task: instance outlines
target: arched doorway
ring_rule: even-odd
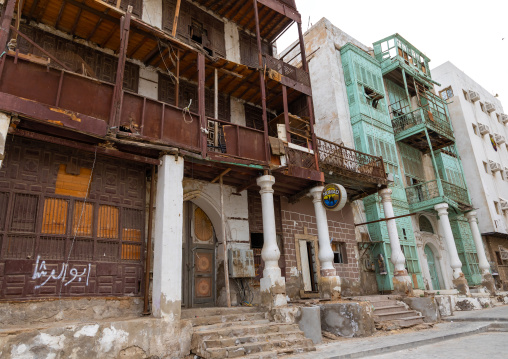
[[[437,266],[440,265],[436,262],[434,254],[432,250],[429,245],[425,245],[424,251],[427,259],[427,262],[430,274],[433,290],[440,290],[441,288],[439,280]]]
[[[215,305],[216,291],[216,255],[215,251],[216,245],[216,237],[214,227],[208,215],[198,206],[190,201],[184,202],[184,217],[182,243],[182,306],[189,308],[192,307],[206,307]]]

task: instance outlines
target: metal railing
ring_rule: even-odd
[[[394,130],[394,134],[396,135],[406,130],[421,124],[425,124],[430,129],[443,135],[454,138],[453,130],[446,116],[440,112],[428,106],[425,106],[408,113],[400,115],[392,120],[392,126]]]
[[[382,158],[363,153],[347,147],[343,146],[321,138],[317,138],[318,149],[319,157],[320,169],[324,171],[331,171],[336,174],[345,175],[351,175],[352,172],[373,177],[383,182],[386,181],[386,175]]]
[[[298,167],[308,169],[315,170],[317,169],[316,162],[316,156],[312,153],[306,152],[293,148],[285,147],[287,163],[288,167]]]
[[[445,196],[458,203],[471,205],[470,203],[467,190],[456,185],[439,179],[417,184],[406,188],[406,195],[409,204],[416,204],[436,198],[440,197],[440,186],[444,195]]]
[[[274,70],[282,75],[309,87],[311,86],[310,77],[308,73],[304,70],[302,68],[298,68],[291,65],[273,57],[265,54],[263,54],[263,65],[270,69]]]
[[[458,203],[466,204],[470,205],[472,203],[470,203],[468,194],[467,190],[456,185],[445,181],[441,180],[442,185],[445,196],[453,200]]]

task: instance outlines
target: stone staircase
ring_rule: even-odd
[[[416,311],[407,309],[405,305],[397,303],[396,296],[380,295],[360,297],[356,299],[368,300],[374,308],[374,319],[377,328],[405,328],[414,326],[423,323],[423,316],[419,315]]]
[[[271,322],[266,318],[266,313],[255,307],[235,307],[231,308],[206,308],[182,310],[182,319],[188,319],[192,322],[193,328],[191,347],[191,353],[205,359],[212,359],[235,358],[239,357],[253,359],[271,359],[283,355],[293,354],[316,350],[312,340],[308,339],[296,324],[287,324]]]

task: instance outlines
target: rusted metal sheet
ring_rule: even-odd
[[[6,149],[7,156],[0,171],[0,265],[4,269],[0,273],[0,298],[13,300],[55,296],[106,296],[141,295],[144,245],[145,166],[98,156],[94,165],[94,154],[17,137],[7,140]],[[67,187],[65,177],[75,177],[73,185],[88,190],[88,181],[92,178],[88,197],[85,204],[85,199],[72,194],[74,187]],[[79,175],[68,174],[73,168],[79,171]]]
[[[296,177],[310,180],[320,182],[324,182],[324,176],[323,172],[317,171],[316,170],[299,167],[288,167],[288,175]]]

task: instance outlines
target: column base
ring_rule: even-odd
[[[265,307],[272,308],[279,307],[287,305],[286,293],[285,284],[285,278],[278,276],[268,276],[260,279],[261,305]]]
[[[470,296],[470,293],[468,284],[466,279],[463,273],[461,273],[458,278],[452,280],[454,286],[459,292],[459,293],[463,295]]]
[[[396,272],[392,280],[393,284],[393,293],[395,294],[409,296],[413,296],[413,285],[411,279],[406,271],[402,271]]]
[[[335,276],[321,276],[319,282],[319,289],[320,295],[322,299],[336,300],[340,299],[341,295],[341,280],[339,276],[333,275]]]
[[[486,288],[492,296],[493,295],[494,295],[496,290],[495,283],[494,279],[491,273],[487,270],[485,274],[484,272],[482,275],[482,282],[481,284],[486,287]]]

